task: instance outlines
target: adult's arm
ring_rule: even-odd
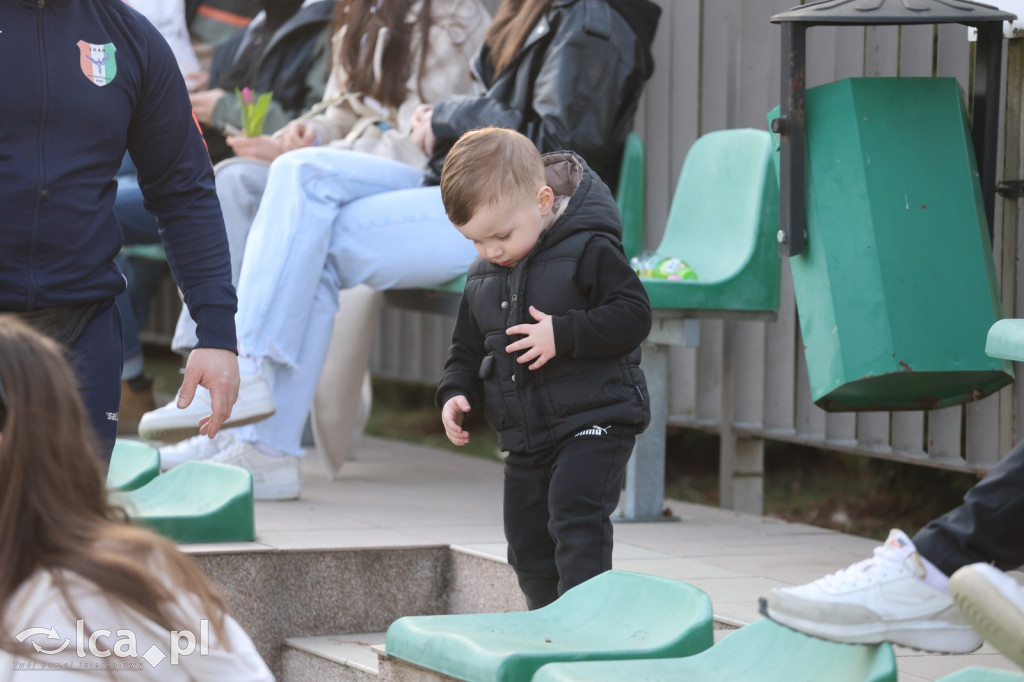
[[[157,216],[169,265],[197,327],[198,345],[188,364],[178,404],[191,402],[197,384],[207,387],[211,392],[212,412],[201,420],[201,431],[212,438],[229,415],[238,392],[238,370],[233,355],[237,350],[234,316],[238,301],[233,287],[227,237],[215,189],[213,169],[199,126],[191,109],[185,84],[179,73],[170,49],[151,25],[139,25],[146,34],[148,50],[138,98],[128,132],[128,150],[138,169],[138,177],[147,210]]]
[[[432,114],[432,129],[440,144],[450,145],[468,130],[487,125],[516,129],[531,139],[542,153],[570,149],[589,159],[607,155],[607,146],[614,132],[617,111],[629,90],[628,75],[633,67],[635,38],[625,21],[607,6],[600,12],[588,7],[589,3],[577,3],[575,11],[588,13],[586,17],[563,21],[567,28],[556,33],[544,49],[545,57],[534,80],[533,95],[529,111],[519,110],[494,97],[451,97],[437,103]],[[586,30],[575,29],[585,22],[589,22]]]
[[[157,216],[169,264],[191,314],[198,324],[199,346],[236,351],[234,318],[237,302],[231,281],[228,245],[219,203],[216,195],[213,170],[203,138],[192,112],[185,84],[177,70],[171,51],[151,26],[140,24],[139,31],[147,31],[148,56],[138,99],[128,133],[128,149],[138,169],[138,177],[147,210]]]

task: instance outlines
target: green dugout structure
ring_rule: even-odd
[[[948,78],[854,78],[806,90],[806,250],[790,259],[813,401],[827,411],[906,410],[933,409],[982,398],[1014,380],[1010,362],[984,354],[987,330],[1002,316],[984,204],[967,112],[958,82]],[[770,122],[779,117],[778,109],[769,114]]]

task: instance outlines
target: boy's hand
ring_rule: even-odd
[[[555,356],[555,344],[551,316],[544,313],[530,305],[529,310],[532,317],[537,320],[537,324],[525,324],[517,325],[506,330],[507,335],[524,335],[525,337],[506,346],[506,352],[512,353],[522,350],[528,351],[518,358],[517,362],[521,364],[536,360],[529,367],[530,371],[540,368]]]
[[[447,436],[454,445],[461,446],[468,444],[469,440],[469,432],[463,429],[461,425],[465,414],[472,410],[466,396],[459,395],[451,398],[444,405],[442,411],[442,421]]]

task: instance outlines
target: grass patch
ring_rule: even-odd
[[[826,528],[883,541],[891,528],[899,528],[911,535],[932,519],[958,506],[964,495],[979,479],[974,475],[864,456],[832,452],[811,447],[768,441],[765,452],[764,515]],[[718,435],[683,429],[669,429],[666,457],[666,498],[718,506],[719,500]]]

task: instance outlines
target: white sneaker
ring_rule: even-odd
[[[254,496],[255,500],[288,500],[298,498],[301,487],[301,478],[299,457],[287,455],[280,457],[268,457],[250,442],[236,438],[228,447],[217,454],[211,461],[241,467],[250,472],[253,476]]]
[[[189,406],[183,409],[177,408],[177,397],[165,406],[146,413],[141,418],[138,429],[139,436],[145,439],[168,442],[176,442],[199,434],[199,420],[212,412],[209,390],[199,386]],[[262,374],[258,373],[241,376],[238,398],[222,428],[236,427],[262,420],[274,414],[275,409],[268,383]]]
[[[977,563],[962,568],[955,572],[950,580],[950,591],[962,614],[975,628],[982,637],[1008,658],[1019,666],[1024,667],[1024,592],[1016,580],[989,564]]]
[[[194,436],[178,443],[159,448],[161,470],[166,471],[188,461],[203,461],[212,459],[221,451],[227,448],[235,439],[233,434],[228,431],[222,430],[212,439],[205,436]]]
[[[911,540],[900,530],[892,530],[885,544],[875,549],[873,557],[805,585],[774,589],[760,601],[762,613],[775,621],[807,634],[839,642],[873,644],[885,641],[927,651],[951,653],[966,653],[981,647],[982,640],[962,616],[948,593],[930,586],[924,580],[926,569]]]

